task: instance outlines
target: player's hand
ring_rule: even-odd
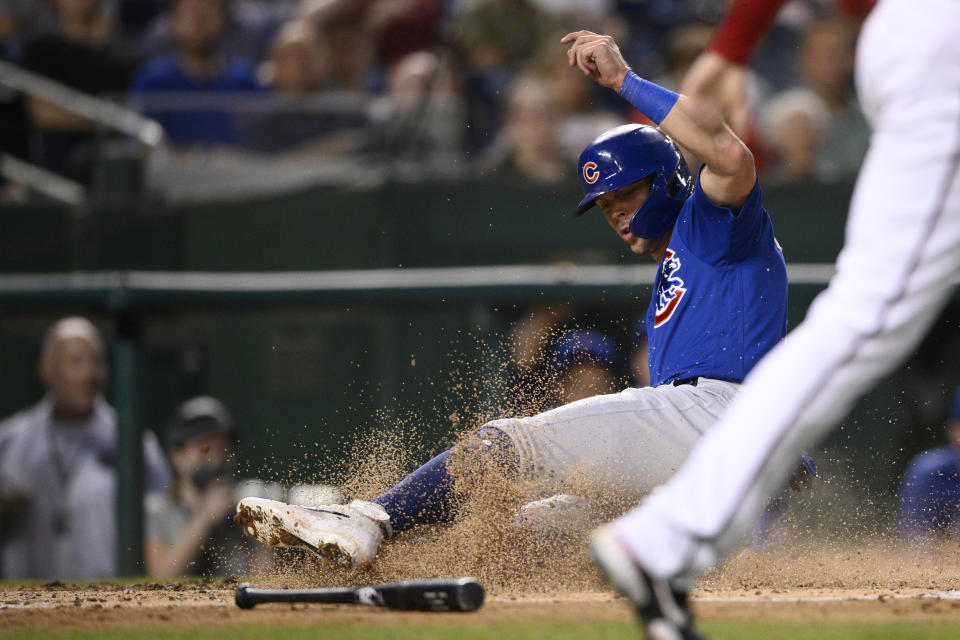
[[[706,51],[698,56],[685,75],[680,85],[680,93],[701,102],[711,102],[719,106],[725,119],[738,136],[744,137],[748,134],[749,122],[749,110],[747,104],[747,73],[744,67],[730,61],[716,52]]]
[[[561,43],[566,44],[573,43],[567,53],[570,66],[576,66],[602,86],[618,91],[621,87],[627,73],[630,69],[623,57],[616,43],[611,36],[601,35],[586,30],[570,33],[562,38]]]

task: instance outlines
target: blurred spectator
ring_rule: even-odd
[[[540,10],[529,0],[484,0],[476,4],[459,17],[455,26],[456,39],[471,68],[480,71],[505,66],[514,68],[527,63],[544,40],[551,34],[562,31],[562,24],[550,15]]]
[[[901,535],[908,541],[937,537],[960,539],[960,388],[954,394],[948,419],[945,425],[945,435],[948,445],[921,452],[911,460],[901,482],[899,521]]]
[[[550,365],[555,368],[557,379],[552,396],[551,406],[560,406],[582,399],[598,395],[613,393],[617,390],[615,369],[617,358],[616,344],[602,332],[590,329],[568,331],[561,335],[554,344],[550,356]]]
[[[0,495],[2,499],[2,577],[13,579],[91,579],[108,577],[116,574],[115,462],[117,431],[116,415],[101,395],[107,374],[102,341],[96,328],[85,318],[72,317],[59,320],[48,331],[43,342],[38,369],[48,392],[38,404],[15,415],[0,424]],[[153,432],[144,432],[144,473],[147,491],[167,490],[170,485],[170,475]]]
[[[366,13],[366,21],[375,43],[375,58],[377,63],[387,68],[392,67],[407,56],[420,51],[435,49],[440,44],[439,27],[445,0],[375,0]]]
[[[804,33],[800,45],[799,64],[806,87],[787,90],[771,100],[762,117],[771,150],[779,156],[778,169],[788,180],[809,176],[822,181],[835,181],[853,176],[859,168],[865,154],[869,138],[869,128],[854,95],[852,82],[855,36],[849,24],[842,20],[832,18],[815,21]]]
[[[817,161],[825,134],[829,114],[823,102],[807,89],[791,89],[777,95],[765,105],[761,122],[761,128],[771,160],[765,170],[765,179],[771,183],[793,183],[815,179],[817,175]]]
[[[218,41],[219,52],[227,60],[243,59],[252,65],[267,57],[272,39],[277,29],[293,16],[296,3],[288,0],[274,0],[270,2],[247,2],[240,0],[202,0],[206,4],[218,5],[224,16],[223,30]],[[139,42],[140,53],[145,58],[154,58],[176,53],[179,48],[173,8],[177,0],[167,2],[172,8],[158,16],[149,24]],[[132,20],[142,20],[129,11],[123,11]],[[131,4],[139,5],[142,0],[131,0]]]
[[[148,575],[163,579],[184,575],[233,576],[248,574],[271,556],[268,548],[254,544],[231,520],[237,498],[235,447],[237,439],[235,425],[229,412],[221,402],[211,397],[199,396],[180,404],[166,431],[167,451],[175,473],[175,485],[170,493],[150,495],[146,502],[146,568]]]
[[[138,64],[136,57],[118,48],[111,40],[114,25],[113,16],[104,0],[56,0],[58,29],[31,39],[25,45],[21,63],[23,67],[83,92],[98,96],[125,91]],[[96,139],[89,121],[59,106],[34,98],[27,98],[26,103],[29,115],[38,133],[32,154],[35,161],[44,167],[85,183],[90,183],[92,166],[96,155]]]
[[[504,97],[518,67],[529,62],[533,54],[545,40],[561,29],[554,19],[536,8],[527,0],[481,0],[462,13],[456,20],[453,29],[455,44],[465,63],[465,91],[468,104],[470,125],[468,145],[471,150],[484,149],[494,141],[504,119]]]
[[[318,32],[312,24],[298,20],[287,23],[276,35],[271,48],[271,54],[265,71],[264,85],[281,94],[310,94],[323,88],[330,70],[329,52],[321,44]]]
[[[629,361],[630,373],[633,386],[638,388],[649,386],[650,382],[648,337],[647,333],[645,316],[640,316],[635,323],[631,335],[631,345],[632,349]]]
[[[573,310],[567,305],[532,306],[514,325],[509,338],[510,358],[507,373],[507,398],[511,404],[504,408],[517,415],[529,415],[544,411],[547,406],[549,391],[554,385],[556,374],[548,364],[551,346],[571,318]]]
[[[664,47],[665,73],[655,79],[658,84],[675,91],[679,88],[685,75],[694,61],[709,45],[713,35],[714,27],[705,23],[697,22],[678,26],[667,35]]]
[[[2,58],[16,61],[20,59],[21,49],[25,42],[34,38],[41,34],[56,31],[59,23],[55,0],[0,0],[0,42],[3,50]]]
[[[529,0],[531,4],[541,11],[561,19],[564,23],[576,26],[599,33],[609,33],[615,37],[623,37],[625,28],[616,12],[616,3],[612,0]]]
[[[455,171],[463,143],[463,124],[465,117],[465,106],[449,58],[441,58],[432,52],[422,51],[405,56],[390,70],[387,93],[375,101],[370,110],[379,132],[374,136],[379,151],[387,153],[389,157],[406,165],[412,160],[432,175]]]
[[[558,108],[552,96],[549,85],[537,75],[525,75],[517,78],[512,87],[508,100],[506,121],[495,143],[486,152],[480,164],[480,174],[484,177],[539,184],[558,184],[564,181],[566,174],[572,165],[564,157],[558,143],[560,122]]]
[[[814,22],[805,33],[801,42],[800,59],[803,74],[810,87],[826,105],[829,115],[818,151],[817,166],[818,177],[822,180],[834,180],[854,176],[859,169],[869,142],[869,127],[856,99],[853,87],[853,76],[855,45],[855,34],[848,23],[839,19],[828,19]]]
[[[565,161],[574,165],[585,147],[603,132],[626,122],[624,115],[605,107],[597,92],[597,85],[584,74],[572,72],[565,55],[558,55],[556,43],[547,41],[541,49],[536,74],[544,76],[549,86],[549,98],[556,104],[558,121],[557,144]]]
[[[322,101],[320,91],[328,83],[330,71],[329,50],[321,44],[317,29],[309,22],[299,20],[288,23],[280,30],[274,41],[270,59],[262,68],[261,76],[263,83],[274,95],[273,108],[245,118],[241,126],[244,145],[252,151],[273,152],[300,150],[331,153],[347,150],[356,146],[360,131],[370,121],[365,113],[366,104],[340,95],[336,101]]]
[[[314,25],[319,31],[323,45],[327,48],[326,56],[330,63],[330,76],[327,88],[366,94],[382,90],[383,78],[374,65],[375,43],[366,21],[368,2],[353,0],[306,0],[300,14],[301,18]]]
[[[234,114],[203,103],[230,94],[253,95],[263,91],[256,80],[253,65],[242,59],[225,59],[220,50],[220,42],[227,24],[228,17],[224,3],[219,0],[173,0],[170,17],[172,34],[177,44],[176,53],[149,60],[138,72],[131,86],[134,96],[144,103],[146,113],[160,122],[173,142],[188,145],[233,145],[239,143]],[[176,108],[184,103],[186,93],[196,93],[198,100],[192,109]]]

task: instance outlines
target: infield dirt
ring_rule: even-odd
[[[263,605],[251,610],[239,610],[232,602],[237,580],[135,584],[72,584],[0,585],[0,633],[11,636],[29,628],[56,631],[156,628],[206,628],[236,625],[271,625],[314,626],[333,624],[395,625],[442,624],[484,625],[506,622],[576,622],[628,620],[633,616],[627,604],[607,591],[581,554],[573,553],[540,565],[536,575],[525,575],[519,570],[495,577],[486,572],[487,602],[481,610],[468,614],[439,614],[399,612],[349,605]],[[950,591],[960,583],[957,554],[904,553],[878,543],[848,550],[797,548],[765,555],[745,551],[702,581],[694,595],[694,610],[702,619],[744,621],[927,621],[960,623],[960,594]],[[420,576],[461,573],[457,570],[488,566],[483,558],[470,556],[444,572],[443,565],[458,553],[453,549],[432,561],[422,556],[412,563],[409,554],[420,545],[433,546],[444,541],[443,532],[436,531],[431,538],[386,544],[378,567],[352,574],[325,569],[311,560],[299,560],[296,567],[253,578],[259,586],[276,588],[378,582]]]

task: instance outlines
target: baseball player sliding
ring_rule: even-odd
[[[611,39],[580,31],[564,39],[574,43],[569,58],[646,114],[658,127],[627,125],[615,128],[595,139],[579,157],[579,178],[585,194],[573,215],[579,215],[597,204],[612,229],[635,253],[651,256],[660,266],[647,316],[651,386],[580,400],[532,417],[495,420],[483,426],[475,436],[427,462],[386,493],[371,500],[312,508],[257,498],[240,500],[235,518],[248,534],[271,546],[302,546],[355,566],[373,562],[382,539],[420,525],[453,520],[463,497],[455,489],[458,469],[470,474],[483,469],[536,486],[546,496],[589,477],[597,494],[613,491],[636,500],[667,480],[734,397],[744,376],[785,335],[787,288],[785,263],[768,214],[763,208],[753,158],[746,146],[715,114],[701,113],[689,100],[631,74]],[[705,162],[697,175],[691,175],[677,144],[691,151]]]
[[[752,526],[771,492],[788,476],[790,459],[826,436],[862,394],[896,366],[916,347],[948,300],[960,265],[960,1],[932,0],[921,5],[904,0],[880,0],[864,27],[858,46],[856,73],[859,98],[873,126],[870,148],[857,181],[835,277],[811,307],[804,322],[751,372],[738,396],[715,427],[700,442],[672,480],[652,493],[638,508],[595,532],[591,544],[594,557],[612,583],[633,602],[651,639],[697,638],[683,602],[692,580],[735,548]],[[757,41],[774,14],[769,3],[737,0],[718,36],[722,42],[694,65],[692,82],[712,98],[731,98],[725,90],[742,70],[724,53]],[[597,45],[594,36],[576,36],[571,53],[581,67],[596,77],[620,76],[623,66],[615,52]],[[742,36],[741,42],[723,42],[733,32]]]

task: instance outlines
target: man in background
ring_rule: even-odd
[[[48,392],[40,402],[0,423],[0,499],[2,506],[0,553],[3,579],[97,579],[116,574],[116,550],[115,465],[117,429],[116,414],[101,395],[107,376],[102,339],[93,324],[83,317],[67,317],[53,324],[44,338],[38,371]],[[158,491],[169,485],[169,473],[156,437],[149,431],[144,436],[144,465],[147,491]]]
[[[256,80],[253,64],[247,60],[227,58],[222,52],[221,42],[225,32],[228,15],[223,1],[203,0],[174,0],[171,9],[171,27],[177,47],[175,53],[148,60],[132,81],[131,91],[143,105],[144,111],[161,124],[172,141],[182,145],[216,146],[237,144],[239,140],[234,113],[204,103],[204,95],[258,93],[263,92]],[[193,109],[184,106],[184,94],[198,94],[199,101]]]

